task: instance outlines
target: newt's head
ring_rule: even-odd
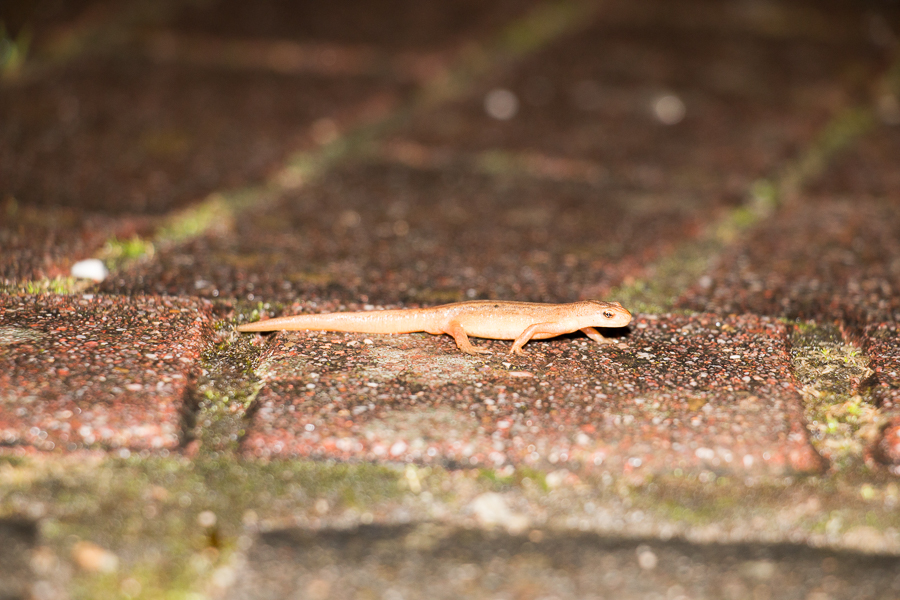
[[[579,322],[583,323],[583,327],[604,327],[608,328],[623,327],[629,324],[632,319],[632,314],[618,302],[609,302],[593,300],[588,300],[576,303]]]

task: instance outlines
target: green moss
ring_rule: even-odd
[[[90,573],[76,570],[71,588],[76,598],[122,598],[122,589],[141,589],[139,598],[185,597],[216,568],[226,563],[236,547],[248,519],[291,519],[312,510],[316,499],[323,498],[335,511],[385,501],[402,493],[397,470],[365,464],[358,465],[319,463],[308,461],[240,461],[232,457],[217,459],[149,456],[97,461],[39,459],[4,461],[0,477],[0,516],[17,515],[23,506],[47,506],[42,527],[43,542],[62,558],[70,557],[78,541],[88,541],[115,554],[120,564],[114,573]],[[214,525],[198,517],[207,510],[215,516]]]
[[[100,256],[112,269],[121,268],[136,261],[153,258],[155,252],[155,248],[152,242],[136,235],[124,240],[114,237],[106,242]]]
[[[488,469],[484,468],[478,470],[478,481],[489,486],[493,491],[503,491],[527,485],[526,480],[535,486],[539,491],[546,492],[549,488],[546,482],[546,473],[533,469],[529,467],[521,465],[515,468],[509,467],[501,469]]]
[[[483,173],[491,175],[522,175],[528,172],[520,157],[513,153],[506,151],[496,150],[481,153],[476,159],[476,168]]]
[[[441,496],[441,503],[454,512],[485,490],[522,494],[539,510],[548,510],[552,518],[574,515],[588,503],[614,511],[642,512],[651,522],[676,524],[688,528],[746,528],[747,523],[778,523],[776,530],[764,528],[760,534],[786,535],[785,528],[800,533],[834,535],[865,525],[880,531],[900,527],[900,516],[894,508],[900,495],[896,482],[886,476],[853,474],[822,477],[765,479],[753,484],[724,477],[702,480],[695,473],[684,477],[658,476],[635,483],[627,479],[585,476],[579,485],[547,489],[543,472],[527,468],[450,472],[434,467],[394,467],[301,460],[257,461],[234,458],[152,456],[86,461],[82,458],[36,457],[0,461],[0,517],[18,514],[26,507],[42,506],[41,544],[66,561],[80,541],[88,541],[115,554],[120,567],[110,574],[76,571],[69,587],[74,598],[182,598],[198,592],[218,568],[228,565],[248,527],[303,526],[304,520],[319,519],[322,505],[334,515],[352,509],[361,514],[424,492]]]
[[[866,469],[863,459],[865,450],[877,438],[884,418],[866,391],[860,388],[860,382],[864,381],[873,373],[868,365],[869,360],[858,347],[845,343],[839,330],[834,327],[798,324],[793,331],[791,343],[791,354],[794,373],[802,388],[805,417],[813,445],[838,469]]]
[[[501,33],[499,45],[504,50],[515,55],[522,55],[533,51],[541,47],[550,41],[588,21],[590,16],[590,12],[595,9],[590,3],[566,1],[540,4],[532,11],[513,23]]]
[[[259,301],[255,302],[243,301],[238,301],[234,308],[234,318],[230,321],[224,321],[216,327],[225,328],[229,328],[234,325],[258,321],[264,314],[270,316],[284,313],[287,307],[283,303],[275,302],[265,302]]]
[[[787,166],[780,175],[776,186],[778,203],[782,203],[799,193],[803,186],[823,172],[834,155],[870,130],[876,123],[872,109],[866,106],[849,108],[836,115],[822,130],[816,139],[800,158]]]
[[[658,314],[672,311],[677,298],[709,268],[710,256],[716,256],[721,249],[716,241],[707,237],[701,240],[685,243],[671,254],[662,258],[648,270],[652,272],[652,276],[615,288],[609,292],[608,298],[620,302],[634,313]]]
[[[0,454],[0,468],[7,467],[13,468],[22,467],[29,465],[30,463],[28,459],[24,457],[20,457],[14,456],[7,454]]]
[[[771,522],[776,518],[788,519],[797,530],[819,535],[834,527],[833,517],[840,514],[840,531],[845,532],[863,524],[881,531],[900,526],[900,516],[894,508],[898,494],[897,485],[887,477],[870,473],[855,472],[851,474],[837,473],[828,477],[768,478],[749,485],[741,481],[730,480],[722,484],[719,477],[714,484],[703,484],[695,478],[657,477],[650,482],[632,486],[627,496],[632,507],[648,512],[663,520],[698,527],[715,526],[727,529],[732,523]]]
[[[777,208],[778,202],[778,188],[771,180],[765,179],[761,179],[754,182],[751,187],[750,193],[753,204],[757,206],[761,210],[769,211]]]
[[[410,295],[410,299],[423,304],[430,305],[435,305],[462,301],[466,299],[462,291],[456,288],[452,289],[428,288],[417,291],[414,295]]]
[[[189,440],[199,442],[198,451],[205,455],[237,451],[238,445],[244,433],[247,413],[264,384],[256,374],[255,369],[262,345],[254,343],[254,337],[236,332],[231,323],[222,320],[217,327],[218,340],[205,350],[201,357],[200,374],[193,390],[191,418],[189,424]],[[251,314],[264,310],[268,308],[268,304],[258,303]]]
[[[234,218],[234,212],[225,197],[219,194],[215,194],[201,203],[177,213],[157,232],[156,239],[161,242],[172,243],[179,243],[200,236],[214,227],[220,227],[231,228]]]
[[[29,295],[52,294],[64,295],[80,293],[84,292],[93,282],[85,280],[79,280],[72,277],[57,277],[50,279],[31,280],[19,282],[0,283],[0,293],[11,295]]]
[[[22,68],[28,55],[32,37],[30,28],[23,27],[16,37],[12,38],[6,28],[4,23],[0,20],[0,77],[5,78],[13,78],[18,75]]]

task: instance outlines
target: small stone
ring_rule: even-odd
[[[680,122],[684,119],[686,112],[686,107],[684,103],[678,96],[671,94],[667,94],[656,99],[653,104],[653,112],[658,121],[666,125],[674,125]]]
[[[638,563],[641,569],[646,570],[651,570],[655,569],[658,563],[658,557],[647,545],[641,545],[636,550],[636,552]]]
[[[554,489],[558,488],[564,484],[570,473],[567,469],[560,469],[548,473],[545,478],[545,482],[550,489]]]
[[[518,113],[519,103],[517,96],[509,90],[505,89],[493,89],[485,96],[484,103],[485,112],[491,117],[495,119],[504,121],[512,119]]]
[[[101,282],[105,280],[109,273],[106,267],[102,261],[98,259],[86,259],[75,263],[71,269],[71,276],[80,279],[90,279],[97,282]]]
[[[202,527],[209,528],[214,526],[217,521],[217,517],[215,513],[208,510],[206,510],[199,513],[197,517],[197,523]]]
[[[96,544],[86,541],[80,541],[73,546],[72,551],[72,556],[77,565],[85,571],[96,573],[110,573],[115,572],[118,568],[119,560],[116,554]]]
[[[511,533],[520,533],[529,527],[529,520],[527,516],[513,513],[501,494],[490,492],[479,495],[473,500],[470,506],[481,526],[485,527],[500,526],[504,527]]]

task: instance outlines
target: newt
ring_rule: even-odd
[[[243,332],[263,332],[281,330],[311,330],[387,334],[422,332],[436,335],[445,334],[452,336],[460,350],[468,354],[490,353],[491,351],[473,346],[468,336],[491,339],[514,340],[509,353],[522,354],[522,347],[531,339],[545,339],[580,330],[596,343],[604,344],[610,341],[597,331],[596,327],[613,328],[626,326],[632,319],[632,314],[619,303],[590,300],[564,304],[553,304],[507,301],[476,300],[423,308],[294,315],[259,321],[238,326],[237,330]]]

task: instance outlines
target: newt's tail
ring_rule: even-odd
[[[309,330],[372,333],[407,333],[425,331],[428,327],[428,323],[432,320],[427,309],[409,310],[394,309],[359,312],[350,312],[296,315],[281,317],[239,325],[236,330],[243,332],[263,332],[283,330]]]

